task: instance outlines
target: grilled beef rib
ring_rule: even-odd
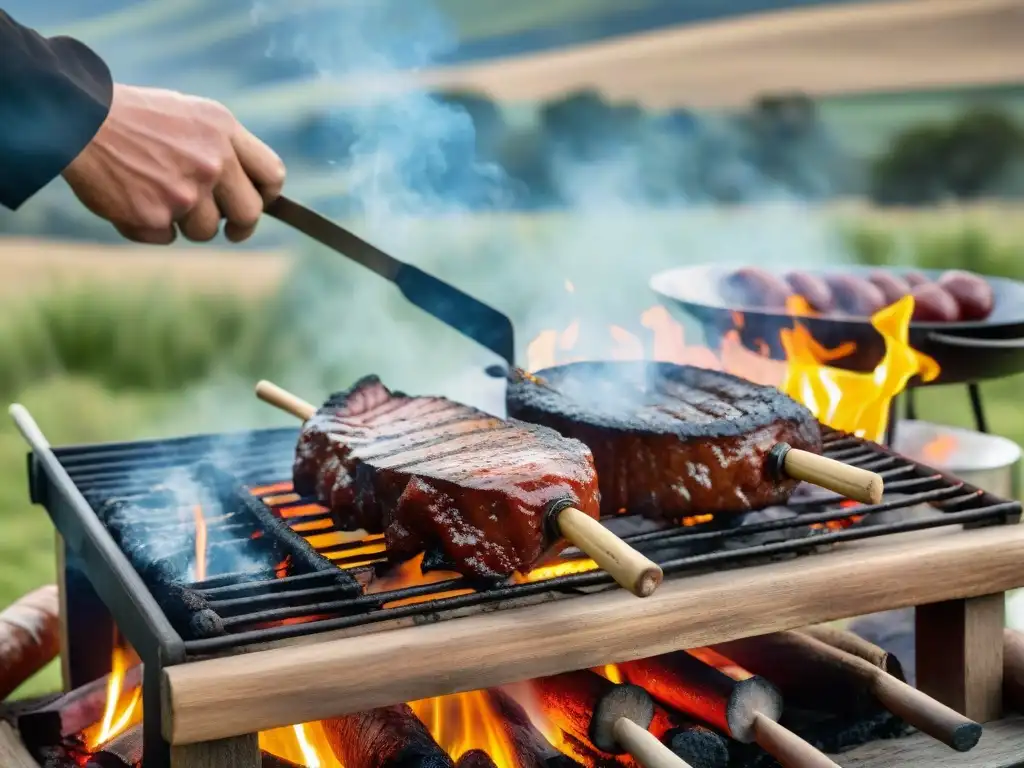
[[[424,551],[466,576],[487,579],[505,578],[515,572],[525,572],[554,552],[546,515],[551,506],[563,500],[596,519],[600,503],[593,458],[587,447],[546,427],[502,419],[440,397],[410,397],[387,389],[376,376],[365,377],[347,391],[335,394],[302,426],[292,475],[297,493],[314,496],[329,509],[339,528],[384,533],[389,560],[401,563]]]
[[[547,386],[524,376],[514,377],[508,386],[507,403],[509,416],[550,427],[587,445],[593,453],[599,479],[603,515],[624,511],[671,519],[696,514],[741,512],[785,502],[799,482],[788,478],[777,479],[768,469],[768,452],[778,441],[813,453],[821,453],[820,427],[809,410],[773,387],[760,386],[725,373],[670,363],[630,362],[579,362],[536,372]]]

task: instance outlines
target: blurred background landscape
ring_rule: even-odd
[[[632,0],[627,11],[618,0],[294,0],[288,3],[245,0],[6,0],[6,11],[46,33],[76,35],[105,56],[119,81],[175,88],[222,100],[289,162],[288,194],[352,225],[362,236],[506,311],[515,323],[520,354],[539,332],[579,321],[591,350],[611,343],[610,325],[642,336],[641,313],[656,302],[646,283],[656,270],[704,262],[809,265],[860,263],[953,267],[1024,279],[1024,6],[1017,0]],[[489,355],[414,309],[379,279],[268,221],[251,244],[153,249],[123,245],[110,225],[93,218],[57,181],[16,213],[0,212],[0,388],[6,401],[25,403],[53,443],[91,442],[288,423],[250,395],[255,379],[272,378],[314,401],[372,371],[396,388],[457,397],[484,407],[501,399],[502,384],[483,375]],[[0,427],[0,606],[53,577],[52,527],[42,510],[28,503],[24,443],[5,419]],[[1024,443],[1019,378],[984,384],[990,422],[1002,434]],[[921,417],[968,426],[968,395],[960,388],[931,388],[920,397]]]

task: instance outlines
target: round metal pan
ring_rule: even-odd
[[[693,319],[704,327],[708,345],[717,346],[726,332],[738,330],[743,345],[752,350],[767,348],[773,359],[784,360],[779,331],[792,328],[795,319],[806,327],[817,341],[829,349],[847,342],[855,342],[857,351],[829,363],[833,367],[865,372],[873,370],[883,358],[884,338],[870,325],[870,319],[846,316],[794,317],[783,312],[732,305],[726,302],[720,289],[723,278],[735,268],[704,265],[664,271],[652,277],[649,284],[661,301],[678,319]],[[940,376],[930,384],[970,383],[1024,372],[1024,283],[1010,279],[987,277],[995,295],[994,311],[985,321],[942,323],[911,322],[909,340],[913,348],[934,358],[941,367]],[[865,275],[876,268],[853,266],[834,266],[825,269],[805,270],[814,274],[843,273]],[[913,270],[923,272],[934,281],[943,273],[939,270]],[[738,311],[744,316],[741,327],[737,328],[734,317]],[[912,270],[891,268],[894,275]]]

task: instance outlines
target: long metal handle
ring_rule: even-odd
[[[20,433],[29,445],[33,447],[49,448],[50,444],[35,420],[24,406],[18,403],[14,403],[9,406],[8,412]]]
[[[294,228],[309,237],[355,261],[391,281],[395,282],[404,263],[386,253],[329,219],[282,195],[266,207],[265,213]]]

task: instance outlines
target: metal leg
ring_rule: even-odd
[[[907,420],[916,420],[917,416],[915,396],[913,388],[907,388],[904,393],[906,401],[905,410]]]
[[[984,412],[983,405],[981,398],[979,384],[975,383],[969,383],[968,387],[976,428],[981,433],[988,433],[987,422]]]
[[[143,704],[144,764],[145,768],[169,768],[171,761],[170,746],[164,738],[162,730],[162,667],[158,660],[145,660],[143,670]]]
[[[896,432],[896,426],[899,411],[898,404],[900,396],[898,395],[890,401],[888,420],[885,437],[885,445],[891,447],[894,443]]]

